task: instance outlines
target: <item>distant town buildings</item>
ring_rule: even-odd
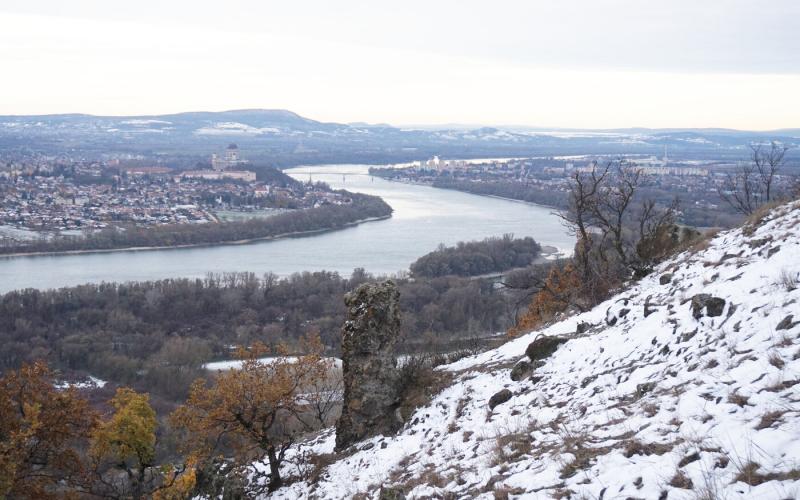
[[[181,173],[178,177],[181,178],[189,178],[211,180],[216,180],[229,179],[240,180],[248,182],[252,182],[256,180],[256,173],[251,171],[236,171],[226,170],[222,171],[214,170],[189,170]]]
[[[36,231],[73,231],[77,234],[84,230],[95,231],[110,227],[133,225],[139,227],[189,223],[216,223],[220,221],[219,213],[238,212],[271,215],[275,209],[299,209],[353,203],[347,194],[330,191],[326,186],[305,184],[285,185],[256,180],[256,173],[248,170],[210,169],[179,172],[165,166],[112,164],[99,161],[91,162],[37,159],[22,161],[4,160],[0,155],[0,244],[7,239],[38,237]],[[232,149],[227,161],[242,162],[238,152]],[[139,163],[144,158],[134,158]]]
[[[424,169],[440,171],[451,171],[465,168],[467,166],[467,162],[463,160],[443,160],[438,157],[440,156],[436,156],[426,161],[419,161],[418,164],[419,168]]]

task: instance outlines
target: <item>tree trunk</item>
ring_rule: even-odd
[[[270,480],[268,486],[268,491],[272,492],[281,487],[283,483],[280,474],[280,464],[277,455],[276,450],[274,446],[267,447],[267,452],[270,469]]]

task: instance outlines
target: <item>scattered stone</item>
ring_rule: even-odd
[[[800,321],[794,322],[792,313],[781,320],[776,327],[776,330],[788,330],[794,327],[795,325],[800,324]]]
[[[579,387],[584,388],[594,381],[599,377],[595,374],[584,378],[581,383]]]
[[[525,360],[522,360],[515,365],[512,369],[510,375],[512,381],[519,381],[532,375],[534,368],[532,363]]]
[[[689,454],[679,461],[678,465],[679,469],[680,467],[684,467],[689,464],[694,462],[700,460],[700,455],[698,452],[694,452],[690,454]]]
[[[389,280],[382,283],[365,283],[346,295],[344,301],[347,308],[348,317],[344,324],[342,335],[342,349],[344,392],[342,413],[336,425],[336,449],[340,450],[368,436],[395,432],[402,424],[397,412],[400,402],[399,371],[396,366],[395,345],[400,336],[400,322],[399,293],[394,282]]]
[[[748,245],[752,248],[756,248],[764,245],[771,241],[772,240],[771,236],[766,238],[756,239],[749,240]]]
[[[371,449],[376,445],[372,442],[368,442],[370,443],[367,443],[360,448],[361,451],[366,451]]]
[[[577,325],[576,332],[576,333],[581,334],[582,334],[589,330],[593,325],[590,323],[583,321],[582,321]]]
[[[693,316],[696,320],[703,316],[703,310],[705,310],[705,315],[709,317],[717,317],[722,315],[726,302],[724,299],[718,297],[714,297],[709,294],[697,294],[691,298],[691,307]]]
[[[555,352],[560,345],[568,341],[568,338],[560,336],[540,336],[530,343],[525,352],[531,361],[536,361],[546,359]]]
[[[655,388],[656,384],[655,382],[648,382],[646,383],[638,384],[636,388],[636,396],[641,397],[650,392]]]
[[[680,342],[686,342],[692,338],[698,333],[698,329],[696,327],[696,329],[690,332],[685,333],[681,335]]]
[[[643,315],[645,318],[657,311],[657,309],[651,306],[650,300],[650,296],[648,296],[645,300],[644,304],[644,308]]]
[[[606,322],[608,326],[613,326],[617,323],[620,318],[624,318],[631,310],[627,307],[630,301],[626,298],[618,300],[611,306],[607,309],[606,314]]]
[[[512,392],[508,389],[504,389],[494,394],[490,399],[489,404],[490,410],[493,410],[497,406],[506,402],[512,398]]]
[[[666,273],[662,275],[661,275],[659,279],[659,284],[662,285],[666,285],[671,283],[674,276],[670,273]]]

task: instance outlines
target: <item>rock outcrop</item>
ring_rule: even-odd
[[[336,425],[336,449],[341,450],[355,442],[372,435],[394,432],[402,423],[397,411],[399,406],[399,372],[397,368],[394,349],[400,334],[399,292],[394,282],[389,280],[378,284],[366,283],[344,296],[349,315],[343,326],[342,345],[344,392],[342,413]]]
[[[502,404],[510,400],[513,395],[511,391],[507,389],[503,389],[492,396],[489,400],[489,407],[491,411],[497,406]]]
[[[717,317],[722,315],[726,301],[721,298],[712,296],[709,294],[701,293],[692,297],[691,302],[691,306],[693,317],[697,319],[701,318],[704,314],[709,317]]]
[[[561,336],[542,336],[537,338],[532,342],[530,343],[526,349],[526,354],[531,361],[534,362],[548,358],[551,355],[557,350],[560,345],[568,341],[568,338]]]
[[[521,360],[511,369],[510,377],[512,381],[519,381],[531,376],[534,371],[534,365],[530,362],[525,360]]]

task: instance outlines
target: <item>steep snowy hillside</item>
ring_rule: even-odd
[[[496,349],[442,368],[454,375],[454,382],[414,415],[397,436],[370,438],[320,471],[315,482],[297,482],[273,495],[278,498],[378,498],[381,486],[392,487],[411,498],[740,499],[800,499],[800,288],[800,203],[780,207],[753,227],[721,233],[703,251],[687,252],[660,266],[650,277],[592,310],[517,339]],[[528,345],[545,335],[568,339],[548,356],[546,347],[530,354],[545,357],[531,378],[511,381],[511,368],[525,356]],[[331,431],[306,447],[316,453],[332,453],[334,437]],[[508,399],[490,410],[489,399],[505,388]]]

